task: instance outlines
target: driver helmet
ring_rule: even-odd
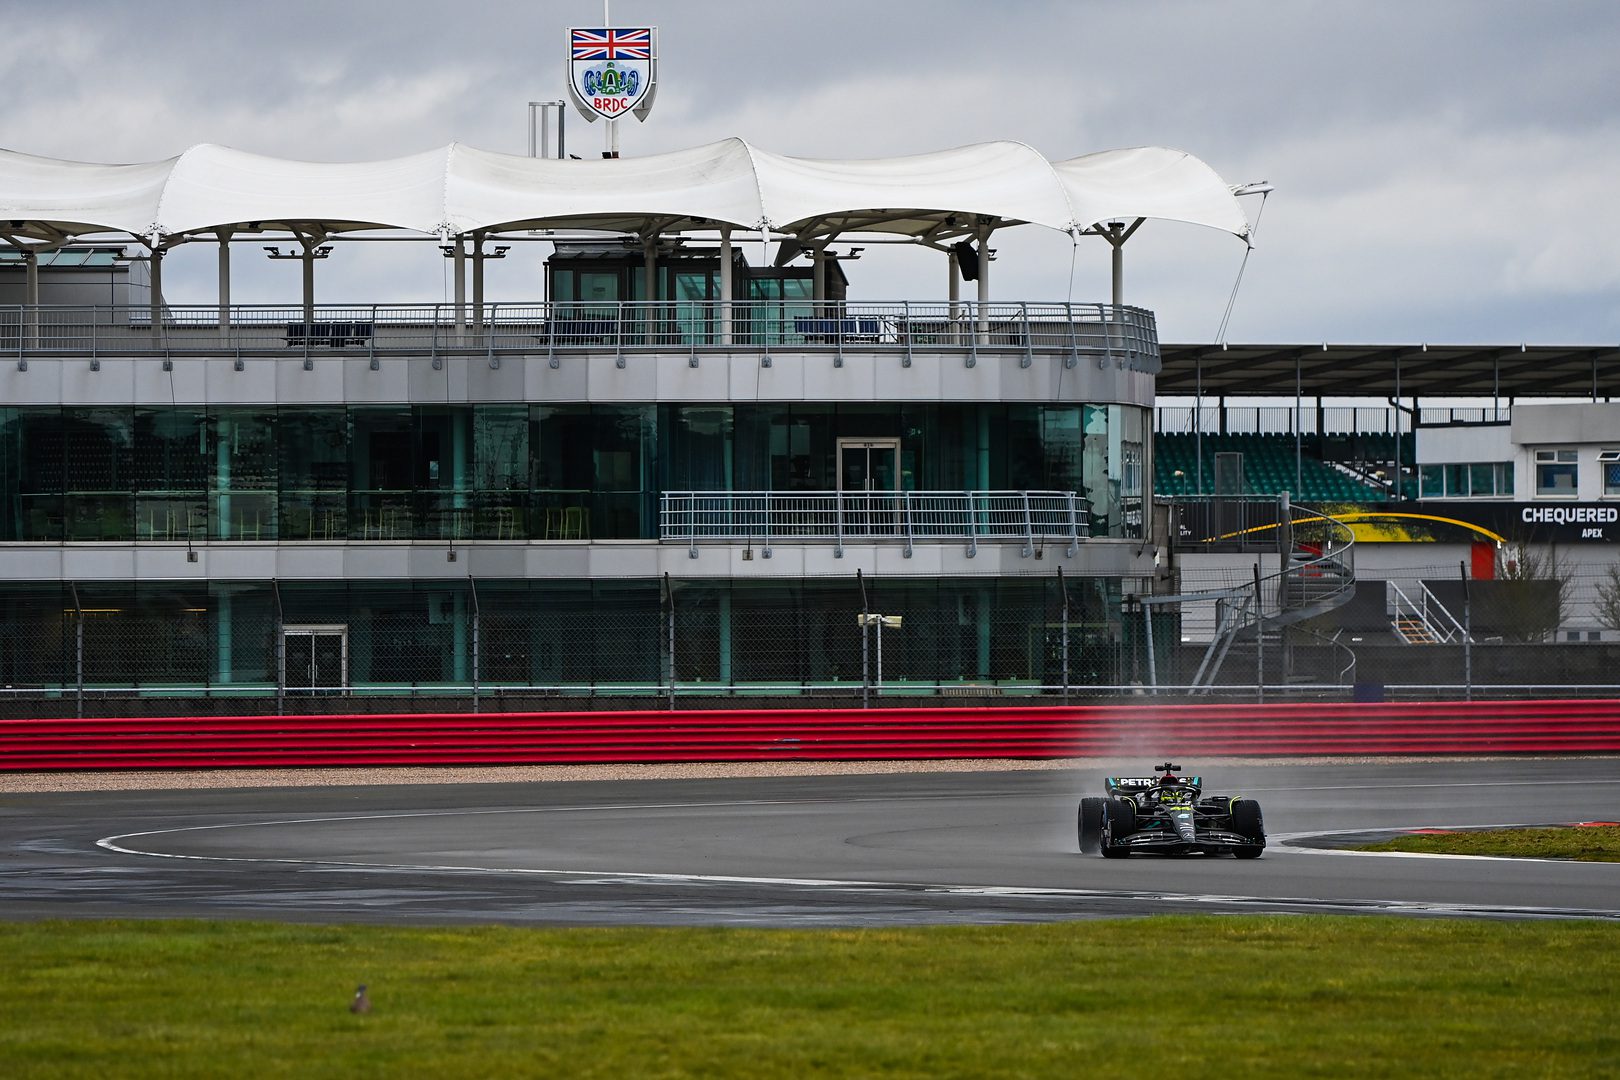
[[[1179,785],[1180,781],[1174,774],[1167,772],[1158,779],[1158,786],[1162,787],[1166,787]]]

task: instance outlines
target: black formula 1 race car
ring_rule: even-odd
[[[1201,776],[1177,776],[1180,765],[1169,762],[1154,767],[1158,777],[1106,777],[1106,797],[1083,797],[1078,808],[1079,847],[1084,854],[1100,853],[1107,858],[1123,858],[1134,852],[1177,854],[1231,854],[1238,858],[1258,858],[1266,844],[1261,808],[1257,801],[1237,796],[1203,796]]]

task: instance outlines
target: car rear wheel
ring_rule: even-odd
[[[1265,835],[1260,804],[1253,799],[1233,799],[1231,805],[1231,823],[1232,831],[1248,839],[1249,843],[1234,849],[1234,855],[1238,858],[1258,858],[1265,847]]]
[[[1129,856],[1129,849],[1124,842],[1136,829],[1135,805],[1128,800],[1118,799],[1104,800],[1101,851],[1105,858],[1123,858]]]
[[[1079,850],[1085,854],[1095,854],[1102,849],[1102,824],[1104,804],[1106,800],[1100,797],[1081,798],[1078,811]]]

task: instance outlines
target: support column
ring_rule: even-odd
[[[215,533],[219,539],[228,540],[233,538],[231,513],[231,496],[230,441],[224,420],[215,420],[218,425],[215,444],[215,487],[217,491],[215,513],[216,524]]]
[[[658,299],[657,278],[657,239],[654,234],[643,238],[643,295],[644,303],[641,309],[642,315],[641,320],[645,342],[651,344],[655,342],[654,336],[657,324],[655,303]]]
[[[231,326],[231,267],[229,241],[233,231],[224,227],[215,232],[219,243],[218,260],[218,323],[219,335],[222,340],[228,339]]]
[[[315,320],[314,305],[314,264],[317,244],[311,239],[299,238],[303,248],[302,261],[302,269],[303,307],[306,342],[310,342],[313,337]]]
[[[455,337],[458,344],[464,342],[467,323],[466,300],[466,255],[464,239],[459,234],[453,238],[455,329]]]
[[[658,300],[657,277],[657,236],[648,236],[643,239],[643,299],[650,304]]]
[[[955,251],[948,249],[948,291],[950,332],[949,339],[952,344],[961,344],[956,331],[961,315],[960,297],[961,283],[959,260]]]
[[[153,246],[150,253],[150,289],[149,304],[150,328],[154,343],[160,343],[162,334],[163,307],[162,294],[162,261],[164,252],[161,247]]]
[[[472,321],[477,338],[481,338],[485,323],[484,297],[485,293],[484,271],[485,255],[483,249],[484,238],[482,233],[474,233],[472,251]]]
[[[25,303],[29,308],[27,330],[24,343],[26,348],[34,348],[38,346],[39,330],[39,290],[38,257],[37,252],[31,249],[25,249],[23,255],[25,266]]]
[[[1115,222],[1110,226],[1111,262],[1111,276],[1112,284],[1111,303],[1116,307],[1123,306],[1123,252],[1122,223]]]
[[[812,298],[815,304],[820,305],[826,300],[826,271],[825,244],[818,244],[813,249],[813,293]],[[816,313],[820,314],[819,306]]]
[[[230,685],[234,680],[234,659],[232,593],[223,591],[215,597],[217,648],[215,682],[221,685]]]
[[[992,630],[991,619],[993,590],[980,586],[976,591],[977,597],[976,628],[977,632],[976,665],[975,677],[980,680],[988,680],[992,672],[991,658]]]
[[[456,683],[470,683],[470,643],[471,629],[467,594],[459,590],[453,594],[452,651],[452,667],[451,680]]]
[[[718,681],[722,687],[730,687],[733,683],[732,644],[732,610],[730,586],[728,582],[721,590],[718,599]]]
[[[449,471],[452,494],[452,538],[460,538],[454,524],[468,508],[468,478],[470,463],[469,433],[470,421],[464,422],[460,416],[453,420],[451,434],[451,458]],[[470,527],[465,535],[473,535]]]
[[[733,283],[733,253],[730,226],[721,226],[720,310],[720,345],[733,345],[733,310],[732,305]]]

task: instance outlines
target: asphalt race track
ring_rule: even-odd
[[[7,918],[196,916],[321,922],[835,926],[1040,921],[1171,912],[1385,912],[1416,915],[1620,918],[1620,864],[1347,854],[1330,848],[1346,838],[1386,829],[1620,820],[1620,771],[1614,758],[1433,763],[1183,765],[1204,773],[1210,793],[1242,793],[1261,800],[1272,844],[1260,860],[1139,856],[1117,861],[1077,854],[1075,816],[1078,797],[1099,792],[1104,773],[1144,771],[1152,762],[1106,762],[1081,769],[640,781],[20,794],[0,794],[0,914]]]

